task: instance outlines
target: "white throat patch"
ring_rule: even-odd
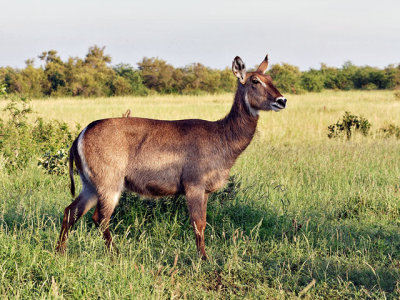
[[[244,99],[245,103],[249,110],[251,115],[254,116],[258,116],[259,114],[259,110],[256,109],[251,106],[248,100],[248,96],[246,91]]]

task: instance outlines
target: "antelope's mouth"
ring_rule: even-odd
[[[270,104],[270,106],[272,110],[277,112],[285,108],[285,106],[283,106],[276,102],[274,102]]]
[[[275,101],[270,104],[271,109],[277,112],[285,108],[286,106],[286,98],[280,97],[276,99],[275,100]]]

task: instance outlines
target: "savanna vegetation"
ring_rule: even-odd
[[[68,177],[65,173],[66,151],[81,127],[93,120],[106,117],[119,117],[130,107],[133,116],[168,119],[197,118],[215,120],[224,116],[229,110],[234,95],[177,96],[152,94],[146,97],[53,98],[30,101],[15,95],[7,95],[0,100],[0,298],[146,298],[288,298],[301,297],[312,298],[399,299],[400,292],[400,100],[393,91],[324,91],[299,95],[288,95],[288,108],[279,113],[261,113],[256,137],[233,168],[230,181],[224,189],[214,194],[209,201],[206,235],[206,244],[210,261],[204,262],[197,256],[184,198],[141,199],[131,194],[124,194],[113,217],[111,226],[119,254],[108,254],[101,236],[88,214],[73,229],[65,255],[55,255],[54,250],[62,220],[63,210],[71,201]]]
[[[45,97],[79,96],[86,97],[161,94],[187,94],[192,95],[225,93],[234,91],[236,86],[236,80],[231,74],[230,67],[220,70],[207,67],[199,63],[195,63],[182,67],[177,68],[159,58],[144,58],[137,64],[137,68],[128,64],[111,65],[111,55],[106,54],[104,47],[93,46],[89,48],[87,55],[83,58],[71,57],[64,62],[55,50],[46,51],[38,56],[40,64],[35,67],[35,59],[26,59],[26,67],[22,69],[7,67],[0,67],[0,82],[5,84],[7,92],[38,98]],[[354,89],[373,90],[393,89],[400,86],[400,65],[390,65],[382,69],[369,66],[356,66],[347,61],[341,68],[330,67],[322,63],[320,69],[312,69],[302,72],[298,67],[285,63],[272,65],[269,72],[274,79],[276,85],[281,92],[290,92],[296,94],[300,94],[304,92],[320,92],[325,89],[340,90],[350,90]]]

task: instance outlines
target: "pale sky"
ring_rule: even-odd
[[[91,45],[106,46],[106,53],[111,55],[113,64],[128,63],[134,66],[144,57],[159,57],[178,68],[197,61],[214,69],[230,66],[233,58],[238,54],[249,67],[257,65],[268,52],[271,64],[285,62],[298,66],[303,70],[318,68],[323,61],[331,66],[340,67],[348,59],[357,65],[368,65],[380,67],[400,63],[400,0],[328,0],[275,0],[271,1],[251,0],[242,1],[234,0],[211,1],[145,0],[138,1],[130,0],[70,0],[66,1],[48,0],[0,0],[0,66],[24,67],[26,58],[35,58],[45,50],[56,49],[63,59],[73,56],[83,57]]]

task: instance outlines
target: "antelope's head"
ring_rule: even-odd
[[[232,70],[234,74],[239,80],[239,89],[244,89],[244,101],[252,115],[258,115],[258,110],[268,110],[279,111],[285,108],[287,101],[273,84],[271,76],[265,74],[268,66],[268,55],[267,55],[255,72],[246,72],[246,68],[244,63],[240,57],[235,57],[232,64]]]

